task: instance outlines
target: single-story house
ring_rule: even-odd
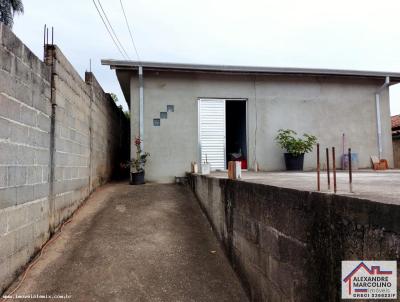
[[[393,143],[394,163],[394,167],[396,168],[400,168],[400,115],[395,115],[397,116],[392,116],[391,120],[392,122],[392,133]]]
[[[337,150],[337,162],[339,167],[343,145],[342,138],[345,133],[345,148],[351,147],[353,151],[358,154],[359,168],[371,168],[370,156],[375,155],[387,160],[393,168],[393,154],[389,97],[389,85],[400,83],[400,73],[340,70],[206,65],[109,60],[103,60],[102,64],[114,69],[131,112],[132,157],[136,156],[133,144],[135,136],[142,136],[144,151],[152,154],[146,166],[146,177],[148,181],[171,182],[177,176],[184,176],[190,169],[191,162],[203,162],[207,159],[213,170],[226,169],[228,160],[234,156],[247,160],[248,169],[253,169],[256,163],[261,171],[284,170],[284,153],[274,140],[279,128],[292,129],[301,134],[306,133],[316,135],[322,148],[335,146]],[[316,169],[316,151],[306,155],[304,170]]]

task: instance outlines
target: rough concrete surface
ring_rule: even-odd
[[[247,301],[246,295],[190,190],[185,186],[149,184],[142,186],[131,186],[124,184],[111,184],[98,189],[74,217],[72,222],[66,225],[60,237],[49,245],[42,257],[29,273],[16,294],[70,294],[72,301]]]
[[[314,177],[306,173],[246,173],[243,181],[229,180],[223,177],[204,176],[195,174],[188,174],[189,182],[210,222],[224,247],[234,268],[237,272],[252,301],[282,301],[311,302],[316,301],[335,302],[340,300],[341,260],[400,260],[400,205],[381,203],[344,194],[329,194],[312,191]],[[398,192],[395,182],[397,178],[395,173],[382,174],[383,179],[379,179],[375,173],[365,173],[365,179],[359,175],[356,190],[365,191],[372,185],[370,192],[381,193],[385,198],[391,189]],[[385,187],[385,179],[388,183],[391,175],[391,184]],[[398,280],[400,280],[400,271],[398,271]],[[379,192],[379,185],[383,185]]]
[[[353,193],[349,193],[349,178],[348,171],[337,171],[337,194],[358,198],[366,199],[377,202],[392,204],[400,204],[400,170],[393,169],[384,171],[360,170],[353,172]],[[317,191],[317,172],[261,172],[257,173],[248,171],[250,172],[242,172],[242,181],[262,184],[305,191]],[[321,192],[326,193],[333,193],[333,173],[330,174],[331,188],[329,192],[327,186],[327,171],[321,171]],[[217,178],[227,178],[227,172],[215,172],[210,175]]]

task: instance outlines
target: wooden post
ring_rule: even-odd
[[[333,175],[334,189],[334,193],[338,192],[337,191],[336,174],[336,164],[335,151],[335,147],[332,147],[332,157],[333,171]]]
[[[350,193],[353,193],[352,180],[352,165],[351,152],[351,148],[349,148],[348,151],[348,157],[349,173],[349,187]]]
[[[320,146],[318,142],[317,147],[317,190],[320,191],[321,191],[320,186]]]
[[[330,190],[330,169],[329,165],[330,167],[329,162],[329,148],[326,148],[326,154],[327,170],[327,178],[328,186],[328,190]]]

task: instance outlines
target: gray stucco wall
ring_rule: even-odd
[[[144,137],[145,151],[152,153],[146,169],[147,179],[151,181],[167,182],[172,181],[174,176],[181,176],[190,169],[190,161],[198,161],[199,156],[198,143],[198,98],[233,98],[248,99],[248,158],[249,168],[253,168],[256,159],[261,170],[270,171],[284,169],[283,151],[273,142],[279,128],[289,128],[301,133],[310,133],[317,136],[322,148],[335,146],[338,151],[336,160],[339,166],[342,147],[342,133],[346,134],[348,144],[359,156],[360,168],[367,168],[371,166],[370,155],[378,155],[376,121],[375,92],[383,83],[377,80],[336,77],[286,76],[262,76],[224,75],[208,73],[181,73],[148,71],[144,70]],[[388,88],[382,92],[381,103],[381,113],[383,137],[383,157],[389,160],[391,167],[393,163]],[[139,133],[139,102],[138,79],[137,74],[132,74],[131,83],[131,108],[132,112],[131,127],[132,138]],[[153,127],[153,118],[159,118],[160,111],[165,111],[168,104],[175,105],[175,113],[169,113],[168,120],[161,120],[161,127]],[[316,168],[316,154],[305,155],[305,170]]]
[[[0,23],[0,225],[0,296],[3,291],[47,240],[52,232],[69,216],[94,189],[109,180],[118,163],[118,156],[123,157],[121,149],[128,140],[128,121],[109,95],[104,92],[91,73],[86,74],[86,82],[82,79],[62,53],[56,46],[48,46],[46,50],[46,64],[37,58],[8,28]]]

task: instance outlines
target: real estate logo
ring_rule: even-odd
[[[342,261],[342,299],[397,299],[397,261]]]

